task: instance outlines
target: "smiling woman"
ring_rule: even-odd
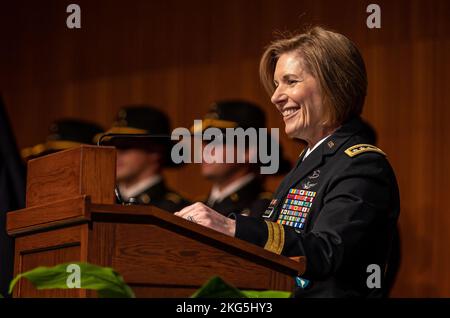
[[[367,81],[364,62],[356,46],[343,35],[316,27],[304,33],[276,41],[267,48],[261,60],[260,69],[261,80],[271,95],[271,100],[283,117],[285,124],[285,131],[290,137],[305,140],[308,145],[307,150],[300,156],[294,169],[287,175],[278,188],[265,212],[260,219],[235,214],[233,219],[226,218],[201,203],[189,206],[175,214],[228,235],[251,242],[275,253],[290,256],[306,256],[307,262],[306,271],[299,280],[295,295],[301,297],[384,297],[391,283],[384,278],[390,267],[388,261],[399,212],[399,195],[395,175],[383,151],[372,145],[366,126],[360,118],[367,89]],[[369,270],[373,268],[379,269],[374,274]]]
[[[275,78],[281,76],[285,83],[293,85],[299,82],[315,82],[308,86],[315,86],[315,92],[320,93],[322,101],[316,99],[315,104],[319,102],[325,104],[326,117],[322,124],[331,127],[343,122],[349,117],[361,114],[367,90],[367,76],[364,61],[359,51],[352,41],[341,34],[327,31],[319,27],[315,27],[305,33],[273,42],[266,50],[261,60],[260,67],[260,77],[265,88],[272,97],[272,103],[279,104],[274,99],[277,95],[279,79]]]
[[[323,122],[326,117],[326,109],[322,100],[322,94],[319,82],[305,69],[303,59],[296,51],[284,53],[280,56],[277,63],[274,75],[274,83],[276,88],[271,99],[272,102],[282,114],[285,125],[285,131],[288,136],[306,141],[310,147],[315,144],[325,136],[329,135],[336,127],[331,123]]]

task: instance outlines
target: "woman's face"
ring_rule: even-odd
[[[322,123],[326,120],[326,115],[319,83],[314,77],[305,70],[303,60],[299,54],[295,52],[289,52],[281,55],[277,62],[274,75],[274,82],[276,89],[272,96],[271,100],[276,106],[282,115],[285,125],[285,132],[290,137],[305,140],[310,146],[314,144],[324,137],[325,128]]]

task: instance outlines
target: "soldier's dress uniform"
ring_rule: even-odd
[[[226,143],[225,132],[226,128],[258,129],[262,128],[266,129],[266,117],[264,111],[257,105],[251,102],[243,100],[222,100],[212,104],[208,112],[204,117],[202,121],[201,132],[197,126],[191,127],[191,132],[196,133],[202,132],[206,129],[212,127],[220,129],[224,134],[224,140]],[[208,205],[208,199],[203,199],[202,201],[216,211],[226,216],[236,213],[243,215],[254,217],[260,217],[269,204],[273,194],[264,190],[264,179],[260,176],[256,176],[253,180],[235,190],[236,191],[220,201]],[[290,161],[284,155],[281,144],[277,143],[279,150],[279,168],[276,174],[286,174],[292,166]],[[272,138],[269,133],[267,137],[267,149],[270,149]],[[256,166],[263,165],[259,161]]]
[[[383,280],[381,288],[368,288],[367,282],[369,265],[374,264],[380,266],[382,276],[390,248],[390,244],[399,214],[399,196],[398,187],[394,173],[384,153],[376,147],[369,144],[360,118],[353,118],[345,123],[304,159],[305,151],[301,154],[294,169],[286,176],[276,191],[269,206],[260,219],[250,218],[236,214],[236,237],[251,242],[276,253],[288,256],[307,256],[306,271],[297,281],[296,297],[378,297],[383,295]]]
[[[208,199],[204,202],[216,211],[226,216],[237,212],[243,215],[254,217],[261,217],[263,212],[265,211],[269,204],[272,197],[272,193],[265,191],[259,178],[255,177],[250,181],[220,201],[215,201],[212,205],[208,204]]]
[[[170,154],[173,143],[170,138],[171,134],[169,118],[164,113],[149,105],[130,105],[121,108],[113,125],[106,133],[96,135],[96,141],[100,140],[103,145],[112,145],[119,149],[142,149],[150,151],[162,151],[164,159],[162,164],[164,168],[175,167],[181,166],[172,162]],[[178,211],[192,203],[167,186],[163,179],[138,193],[132,196],[132,201],[128,198],[122,198],[119,190],[117,201],[119,203],[148,204],[173,213]],[[156,146],[156,150],[150,150]]]
[[[162,180],[153,185],[146,189],[136,196],[137,202],[139,204],[150,204],[156,207],[172,213],[176,212],[187,206],[191,204],[191,202],[181,196],[181,195],[169,188],[167,186],[163,180]]]

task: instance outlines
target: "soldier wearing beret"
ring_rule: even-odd
[[[212,182],[212,188],[207,197],[203,201],[207,205],[225,216],[235,213],[255,217],[260,217],[270,203],[272,193],[265,190],[263,186],[263,178],[260,174],[258,163],[234,163],[218,162],[208,163],[203,160],[201,169],[203,177]],[[212,104],[208,112],[202,121],[202,131],[212,127],[221,129],[224,134],[226,128],[240,128],[244,129],[253,128],[265,128],[265,115],[261,108],[255,104],[244,100],[224,100]],[[289,170],[290,164],[283,156],[282,158],[278,172],[285,173]],[[246,145],[246,152],[252,151],[257,152],[258,147],[257,143],[253,145]],[[224,155],[227,149],[225,134],[223,136],[224,146],[222,146]],[[191,130],[195,134],[200,133],[195,125]],[[271,144],[269,138],[267,143]],[[236,151],[236,146],[232,149]],[[270,134],[266,137],[270,138]]]
[[[269,206],[259,219],[235,214],[233,219],[227,218],[201,203],[196,203],[180,211],[176,215],[260,246],[274,253],[292,257],[297,256],[306,256],[306,270],[297,280],[296,297],[381,297],[386,295],[386,265],[391,253],[393,238],[399,213],[399,191],[394,172],[384,152],[372,144],[360,116],[362,112],[367,88],[367,77],[363,58],[354,44],[343,35],[316,27],[302,34],[273,42],[264,52],[260,65],[260,76],[265,87],[271,96],[271,100],[284,119],[286,135],[307,142],[307,147],[300,155],[294,168],[283,180],[276,191]]]
[[[169,118],[162,112],[152,106],[144,105],[130,105],[120,109],[113,127],[104,134],[98,137],[103,145],[114,145],[117,149],[117,170],[116,168],[119,202],[126,203],[149,204],[170,212],[175,212],[191,203],[167,186],[162,174],[164,169],[175,166],[170,157],[170,152],[172,145]]]
[[[21,154],[24,159],[28,160],[63,150],[69,149],[84,144],[93,144],[93,138],[98,134],[103,132],[103,129],[97,124],[87,121],[76,119],[60,119],[52,123],[49,128],[49,134],[47,137],[45,142],[38,144],[34,146],[22,149]]]

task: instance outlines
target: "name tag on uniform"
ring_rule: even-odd
[[[277,222],[282,225],[286,225],[298,229],[303,229],[311,207],[316,195],[316,191],[308,191],[303,189],[291,188],[288,193],[283,203],[281,211],[279,216]]]
[[[278,199],[272,199],[268,207],[264,213],[263,213],[262,217],[265,218],[271,218],[272,214],[273,216],[274,209],[278,201]]]

